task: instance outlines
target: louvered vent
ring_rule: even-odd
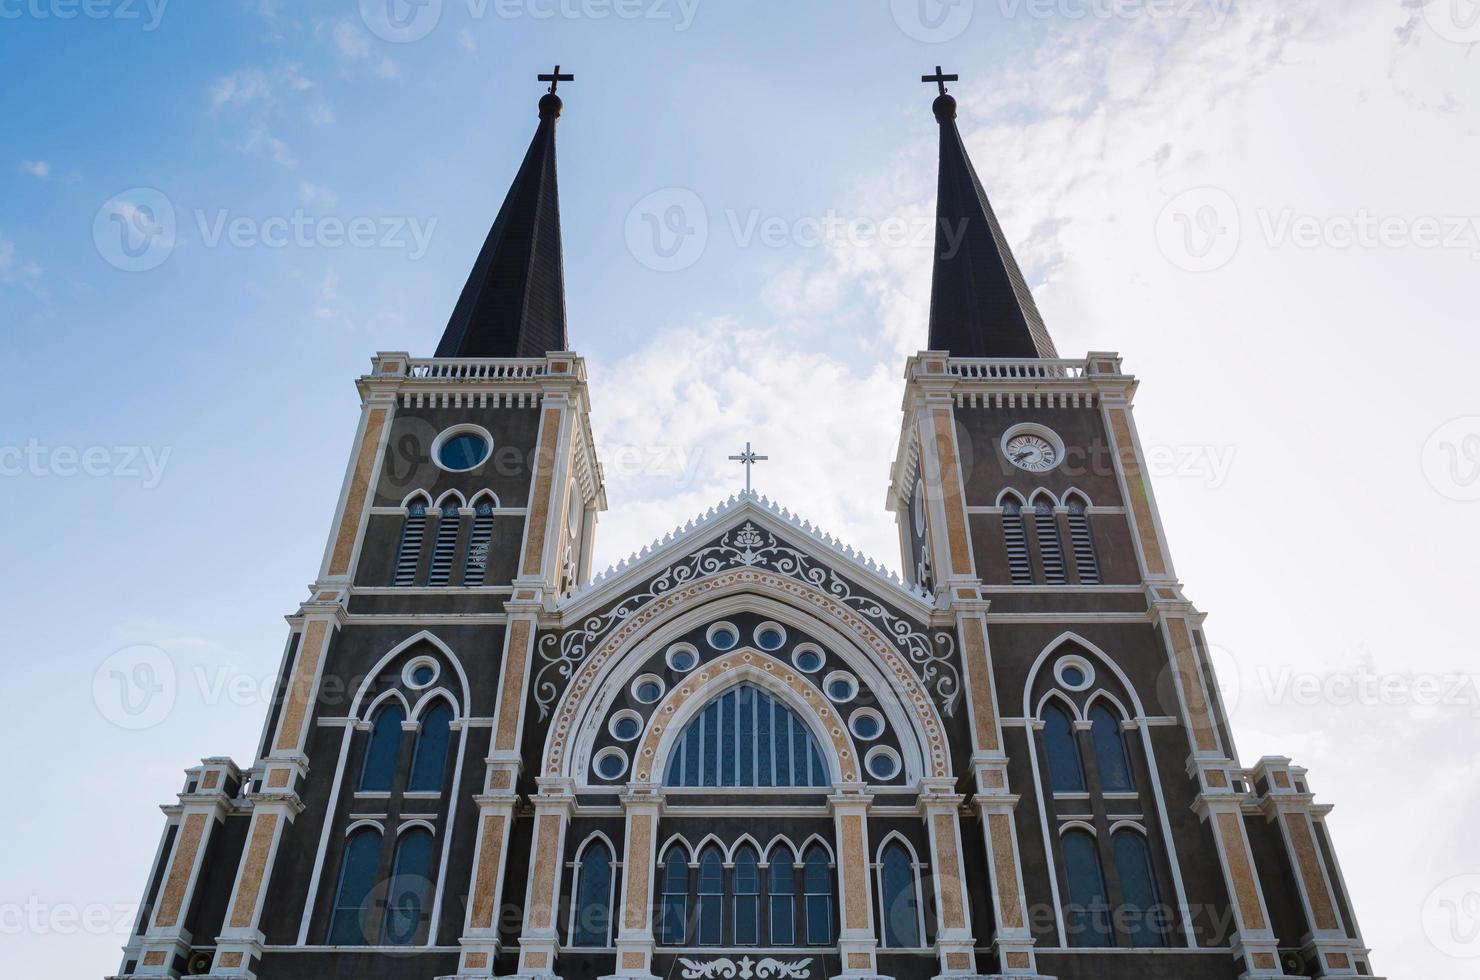
[[[1002,516],[1003,531],[1006,544],[1008,563],[1013,584],[1032,584],[1033,579],[1028,547],[1019,505],[1016,501],[1009,499],[1004,504]]]
[[[1064,558],[1057,522],[1052,503],[1041,498],[1034,504],[1035,524],[1041,561],[1047,583],[1052,584],[1063,584],[1067,582]]]
[[[426,518],[426,505],[419,501],[409,506],[403,529],[403,534],[400,542],[393,580],[395,586],[414,586],[425,532]]]
[[[455,503],[449,503],[442,508],[435,539],[428,584],[432,586],[444,586],[449,584],[458,534],[460,527],[458,508]]]
[[[1070,501],[1068,511],[1068,524],[1078,577],[1080,584],[1100,584],[1100,575],[1084,503],[1076,498]]]
[[[463,581],[465,586],[481,586],[485,582],[493,525],[493,505],[485,501],[477,506],[470,538]]]

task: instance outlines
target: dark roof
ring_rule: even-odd
[[[940,149],[935,256],[929,330],[929,349],[964,357],[1057,358],[1057,352],[968,155],[955,122],[956,101],[949,94],[936,98],[933,108],[940,126]]]
[[[556,165],[555,128],[561,109],[561,99],[549,93],[540,100],[540,123],[462,292],[436,352],[436,357],[543,357],[547,352],[568,350]]]

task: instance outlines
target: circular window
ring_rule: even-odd
[[[754,635],[756,644],[759,648],[765,651],[776,651],[786,642],[786,630],[778,624],[773,622],[766,622],[757,627]]]
[[[441,468],[454,472],[470,471],[483,464],[489,456],[492,446],[492,437],[484,428],[473,425],[462,425],[446,430],[437,437],[432,448],[432,457]]]
[[[877,738],[884,732],[884,722],[882,717],[876,710],[868,708],[861,708],[853,712],[849,719],[849,727],[853,734],[858,738],[865,741],[870,741]]]
[[[677,643],[668,648],[666,655],[666,661],[669,667],[678,673],[685,673],[693,669],[698,664],[699,656],[695,647],[687,643]]]
[[[1093,683],[1095,676],[1094,670],[1088,662],[1078,657],[1065,657],[1058,662],[1055,667],[1055,675],[1060,684],[1069,690],[1078,691],[1085,690]]]
[[[632,741],[640,735],[643,727],[642,717],[636,712],[629,709],[614,714],[609,723],[609,730],[613,737],[621,741]]]
[[[421,689],[429,686],[436,681],[440,673],[440,668],[435,660],[423,657],[414,660],[407,664],[403,671],[403,679],[407,685],[417,689]]]
[[[662,679],[652,674],[645,674],[638,677],[633,683],[631,689],[634,698],[639,702],[645,704],[652,704],[661,699],[666,688]]]
[[[569,489],[569,505],[567,515],[567,527],[572,538],[579,538],[584,515],[584,502],[576,485],[573,481]]]
[[[925,497],[923,480],[917,480],[914,491],[913,516],[916,536],[923,536],[925,529]]]
[[[627,756],[622,750],[614,747],[610,747],[601,751],[594,760],[594,768],[597,775],[604,780],[617,780],[626,773],[628,765]]]
[[[797,668],[805,673],[814,673],[824,665],[825,659],[823,651],[817,645],[808,643],[800,645],[795,649],[792,655],[792,661]]]
[[[828,675],[824,680],[824,691],[830,700],[840,703],[852,700],[858,692],[858,682],[852,675],[841,671],[837,671]]]
[[[707,641],[714,649],[723,651],[734,648],[739,640],[739,632],[733,624],[726,622],[713,624],[707,631]]]
[[[883,781],[892,779],[898,775],[901,769],[901,764],[899,756],[893,749],[883,746],[879,746],[869,751],[865,758],[865,767],[869,775],[875,779]]]

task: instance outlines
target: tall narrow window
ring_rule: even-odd
[[[896,838],[883,849],[880,864],[881,900],[884,946],[910,948],[921,946],[920,911],[915,870],[908,849]]]
[[[767,692],[746,683],[718,696],[689,721],[672,750],[667,767],[667,786],[830,786],[832,779],[810,730],[789,708]]]
[[[783,846],[777,846],[772,852],[769,863],[768,874],[770,944],[774,946],[789,946],[795,943],[796,893],[796,878],[793,853]]]
[[[440,701],[423,715],[415,746],[408,788],[412,792],[433,792],[442,790],[450,739],[450,725],[453,715],[452,708],[444,701]]]
[[[659,938],[662,943],[673,945],[683,944],[687,937],[687,926],[689,887],[688,855],[682,848],[675,846],[668,849],[664,858]]]
[[[1066,919],[1067,938],[1071,947],[1106,947],[1112,945],[1104,880],[1095,838],[1087,832],[1073,829],[1062,837],[1069,897]]]
[[[579,947],[607,947],[610,943],[610,914],[612,879],[612,856],[610,850],[602,840],[598,839],[591,842],[584,850],[577,871],[578,879],[571,931],[571,945]]]
[[[813,845],[804,856],[803,877],[806,923],[806,940],[808,945],[828,945],[832,942],[833,930],[832,919],[833,897],[832,880],[826,851],[820,845]]]
[[[711,846],[704,850],[700,856],[696,897],[697,941],[699,945],[720,945],[723,941],[724,872],[722,855],[717,847]]]
[[[460,527],[459,509],[455,500],[448,500],[441,508],[435,538],[428,584],[434,586],[444,586],[449,584]]]
[[[1063,584],[1067,582],[1064,558],[1054,506],[1048,498],[1040,496],[1033,503],[1038,548],[1046,582],[1050,584]]]
[[[1021,513],[1021,505],[1017,499],[1009,496],[1003,500],[1002,525],[1011,580],[1013,584],[1033,584],[1033,575]]]
[[[1135,831],[1125,830],[1116,834],[1112,839],[1116,870],[1124,903],[1120,919],[1124,923],[1133,947],[1142,948],[1156,948],[1168,945],[1158,893],[1146,839]]]
[[[429,919],[433,852],[433,838],[430,832],[417,828],[401,834],[397,844],[390,887],[386,897],[386,908],[382,931],[382,942],[386,945],[414,945],[424,940],[425,928]]]
[[[1132,792],[1134,787],[1119,718],[1102,704],[1097,704],[1088,712],[1092,724],[1091,735],[1102,792]]]
[[[1092,535],[1090,530],[1085,502],[1076,495],[1071,495],[1067,502],[1068,511],[1067,518],[1078,579],[1081,584],[1100,584],[1100,575]]]
[[[328,943],[332,945],[366,945],[366,930],[370,907],[370,895],[374,885],[381,841],[381,834],[372,828],[366,827],[355,832],[346,843],[341,859],[340,874],[329,928]]]
[[[1086,788],[1082,763],[1075,731],[1067,714],[1058,706],[1050,704],[1043,711],[1044,728],[1043,735],[1051,778],[1051,785],[1054,792],[1084,792]]]
[[[474,510],[474,519],[467,552],[463,582],[464,586],[481,586],[485,582],[493,527],[493,503],[486,498],[478,502]]]
[[[409,504],[398,551],[393,581],[394,586],[411,586],[415,583],[425,531],[426,519],[426,502],[419,498]]]
[[[394,783],[402,739],[403,710],[397,703],[390,703],[381,709],[376,715],[372,726],[359,785],[359,792],[390,792]]]
[[[759,906],[760,890],[759,863],[755,851],[748,846],[740,848],[734,859],[732,886],[733,906],[733,944],[737,946],[754,946],[759,944]]]

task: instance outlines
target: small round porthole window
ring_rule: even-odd
[[[760,625],[755,632],[755,643],[761,649],[768,652],[778,650],[786,642],[786,633],[783,627],[773,622],[768,622]]]
[[[492,437],[484,428],[473,425],[461,425],[449,429],[437,436],[432,448],[432,456],[439,467],[452,472],[462,472],[472,470],[480,466],[487,460],[492,448]]]
[[[898,754],[891,748],[884,746],[879,746],[869,751],[865,758],[865,767],[869,775],[876,780],[884,781],[892,779],[898,775],[901,769],[901,763]]]
[[[708,643],[716,650],[724,651],[734,648],[739,640],[739,632],[735,626],[727,622],[713,624],[708,630],[706,636]]]
[[[850,701],[855,697],[858,691],[858,682],[852,675],[841,671],[837,671],[828,675],[824,681],[824,690],[828,698],[833,701],[839,703]]]
[[[652,704],[661,699],[665,691],[665,685],[661,678],[652,674],[645,674],[638,677],[633,683],[631,689],[633,696],[640,704]]]
[[[799,645],[793,652],[792,661],[797,668],[805,673],[814,673],[822,668],[825,661],[823,651],[813,643]]]
[[[616,713],[609,723],[609,730],[613,737],[620,741],[629,742],[635,740],[640,734],[642,730],[642,718],[638,713],[629,709]]]
[[[410,662],[403,671],[403,679],[408,686],[418,689],[426,688],[436,681],[440,672],[439,666],[436,661],[429,658],[419,658]]]
[[[925,492],[923,480],[917,480],[914,491],[913,516],[916,536],[923,536],[925,529]]]
[[[1081,691],[1086,689],[1093,683],[1095,675],[1094,670],[1088,662],[1078,657],[1065,657],[1058,662],[1055,667],[1055,676],[1062,686],[1073,691]]]
[[[699,658],[696,648],[688,643],[677,643],[668,648],[666,655],[666,661],[669,667],[679,673],[685,673],[697,666]]]
[[[856,737],[865,741],[871,741],[879,737],[884,732],[884,722],[882,717],[876,710],[869,708],[861,708],[853,712],[849,719],[849,728]]]
[[[610,747],[601,751],[594,760],[594,768],[597,775],[604,780],[617,780],[627,772],[628,760],[626,755],[620,748]]]

